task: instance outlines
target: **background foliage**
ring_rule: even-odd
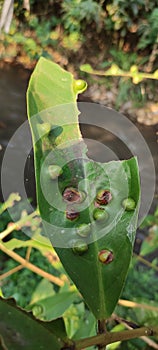
[[[78,72],[81,64],[89,63],[96,69],[107,69],[115,62],[122,70],[129,71],[130,67],[135,64],[141,71],[153,73],[158,67],[157,51],[158,47],[158,0],[143,1],[139,0],[114,0],[110,1],[78,0],[67,0],[63,1],[53,0],[30,0],[30,12],[23,8],[23,0],[14,1],[14,15],[9,34],[0,33],[0,59],[10,62],[20,62],[26,67],[32,68],[41,55],[48,57],[73,71]],[[67,299],[66,308],[60,301],[55,311],[57,316],[63,318],[67,333],[70,338],[76,339],[96,334],[96,326],[94,318],[66,274],[53,250],[48,248],[35,245],[34,241],[23,234],[19,228],[14,229],[3,240],[4,244],[8,245],[8,253],[12,251],[50,275],[57,277],[63,282],[62,286],[57,285],[41,275],[23,267],[18,271],[19,262],[0,250],[1,267],[0,286],[5,297],[13,296],[19,306],[31,310],[37,318],[53,319],[53,315],[48,314],[49,298],[58,298],[59,294],[67,293]],[[139,307],[126,307],[119,303],[116,309],[114,317],[108,321],[108,328],[115,330],[126,328],[122,318],[139,325],[156,325],[158,320],[157,301],[157,286],[155,282],[157,278],[158,268],[157,254],[158,246],[158,209],[154,214],[147,217],[140,231],[144,238],[138,254],[133,256],[129,273],[125,287],[121,296],[122,300],[131,301],[140,305]],[[89,77],[90,81],[99,84],[106,84],[110,90],[113,85],[117,86],[118,92],[115,107],[119,108],[122,103],[129,100],[129,96],[137,106],[148,100],[158,100],[155,92],[157,88],[157,82],[146,81],[134,86],[130,79],[123,78],[109,79],[103,77],[101,83],[95,78]],[[149,345],[144,339],[137,339],[107,346],[108,350],[119,349],[133,350],[138,349],[148,350],[153,348],[151,342]],[[8,228],[11,223],[7,210],[2,210],[0,217],[0,231],[2,232]],[[28,215],[24,211],[25,203],[13,207],[16,222],[23,215]],[[39,220],[32,220],[27,227],[29,232],[42,231]],[[144,308],[142,304],[154,307],[150,309]],[[0,11],[4,1],[0,0]],[[19,240],[13,242],[13,238]]]
[[[158,65],[157,55],[158,51],[158,0],[145,1],[139,0],[133,0],[129,2],[128,0],[97,1],[93,0],[70,0],[60,1],[54,0],[42,1],[30,0],[30,12],[24,6],[24,0],[14,1],[14,15],[9,34],[1,32],[0,37],[0,59],[5,59],[5,61],[22,63],[25,67],[32,68],[35,64],[38,58],[42,55],[49,58],[72,71],[78,73],[80,65],[87,63],[91,64],[95,69],[108,68],[114,62],[122,69],[128,71],[133,64],[137,65],[138,69],[144,72],[151,73],[157,69]],[[130,98],[136,106],[142,106],[147,100],[158,101],[154,91],[157,87],[157,82],[146,81],[142,83],[137,87],[133,85],[130,79],[125,79],[119,78],[115,80],[102,78],[101,83],[109,87],[109,91],[114,86],[118,91],[114,106],[117,109]],[[101,84],[95,76],[91,82]],[[0,0],[0,11],[4,2]]]

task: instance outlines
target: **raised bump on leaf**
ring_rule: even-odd
[[[98,204],[103,205],[107,205],[112,199],[112,195],[110,191],[105,189],[101,189],[100,192],[99,190],[96,196],[96,200]]]
[[[84,192],[79,191],[75,188],[71,187],[69,187],[65,189],[63,193],[63,198],[65,202],[71,202],[71,203],[73,202],[80,203],[84,200],[86,195],[85,194]]]
[[[91,234],[91,225],[89,224],[83,224],[85,223],[81,224],[82,225],[78,226],[77,230],[77,234],[82,237],[86,237],[89,236],[90,232]]]
[[[66,218],[71,221],[73,221],[77,219],[78,219],[79,215],[80,215],[79,212],[78,213],[75,209],[71,208],[68,207],[66,211]]]
[[[86,81],[79,79],[78,80],[74,80],[73,83],[73,88],[75,93],[78,94],[83,92],[87,89],[87,85]]]
[[[135,201],[131,198],[130,197],[125,199],[124,199],[122,203],[123,208],[127,211],[131,211],[135,210],[136,205]]]
[[[80,240],[79,240],[75,242],[73,248],[73,252],[80,255],[84,254],[88,249],[88,247],[87,243],[84,242],[86,241]]]
[[[56,165],[50,165],[48,168],[48,172],[51,178],[52,179],[54,180],[60,176],[63,172],[62,168],[60,166]]]
[[[93,218],[97,221],[105,221],[107,220],[109,216],[107,212],[106,212],[104,208],[96,208],[95,210],[94,208],[93,214]]]
[[[113,253],[111,251],[104,249],[106,250],[101,250],[98,254],[98,258],[100,262],[104,264],[108,264],[112,262],[114,258]]]

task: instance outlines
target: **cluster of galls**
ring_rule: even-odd
[[[85,200],[86,196],[85,192],[79,191],[73,187],[69,187],[64,190],[63,195],[63,200],[67,203],[66,214],[66,219],[73,221],[79,218],[80,214],[73,205],[82,203]],[[107,189],[100,189],[97,193],[95,198],[94,205],[95,207],[93,211],[93,216],[94,220],[100,222],[106,222],[109,216],[107,212],[104,207],[112,200],[112,196],[111,192]],[[82,238],[76,240],[72,248],[74,253],[81,255],[85,253],[88,249],[88,245],[86,242],[86,238],[90,235],[91,231],[91,224],[81,223],[76,229],[76,234]],[[107,249],[102,249],[98,254],[98,258],[100,262],[104,264],[108,264],[112,262],[114,258],[113,254],[114,253]],[[54,180],[58,178],[62,174],[62,170],[59,166],[55,165],[50,165],[48,170],[50,177]],[[127,211],[131,211],[135,210],[135,201],[130,197],[122,200],[122,207]]]
[[[80,191],[80,193],[76,188],[70,187],[71,188],[66,188],[64,192],[63,193],[63,198],[66,203],[67,203],[66,218],[72,221],[78,218],[79,216],[79,212],[75,211],[75,209],[69,204],[79,204],[83,202],[86,196],[84,192]],[[108,214],[103,207],[99,207],[105,205],[106,205],[110,202],[112,198],[112,193],[108,190],[100,190],[97,194],[95,200],[95,207],[96,207],[93,212],[93,216],[94,220],[100,221],[104,220],[104,221],[108,219]]]
[[[66,218],[69,220],[73,221],[77,219],[79,217],[80,213],[76,211],[72,205],[75,204],[79,204],[83,202],[86,196],[85,192],[79,191],[75,188],[71,187],[64,189],[63,195],[63,199],[66,203],[67,205],[66,214]],[[100,190],[97,194],[94,202],[95,208],[93,212],[93,219],[99,222],[108,220],[108,214],[102,206],[106,205],[110,202],[112,198],[112,193],[108,190]],[[76,240],[73,246],[73,252],[78,254],[81,255],[85,253],[88,249],[88,246],[86,242],[86,238],[90,235],[91,231],[91,224],[82,223],[76,228],[76,232],[79,237],[83,238],[81,239]],[[113,253],[107,250],[102,250],[104,251],[99,252],[98,257],[99,261],[105,264],[109,264],[113,259]]]

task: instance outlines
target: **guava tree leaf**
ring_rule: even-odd
[[[63,345],[58,333],[58,336],[55,335],[55,331],[53,331],[53,322],[50,322],[47,330],[47,324],[43,322],[37,321],[32,315],[17,307],[15,303],[12,299],[8,300],[0,298],[0,336],[2,340],[1,343],[4,344],[4,349],[13,350],[18,350],[25,349],[23,350],[34,349],[44,349],[47,347],[48,350],[60,350]],[[56,323],[55,328],[56,330]]]
[[[48,246],[46,241],[46,243],[41,241],[41,240],[46,237],[41,237],[39,234],[38,239],[38,241],[33,239],[31,239],[24,241],[14,238],[10,239],[8,242],[4,243],[4,245],[7,249],[12,250],[25,247],[32,247],[37,249],[41,251],[42,253],[47,252],[53,252],[52,246],[49,244]]]
[[[73,336],[73,340],[77,340],[79,339],[86,338],[88,333],[89,336],[94,336],[96,333],[96,320],[94,316],[91,312],[87,312],[85,313],[85,317],[82,321],[79,328]]]
[[[138,166],[136,158],[122,161],[114,161],[107,163],[94,162],[86,156],[87,149],[81,137],[78,122],[78,111],[76,101],[77,92],[72,74],[68,73],[55,64],[42,58],[38,63],[32,75],[27,92],[28,116],[32,132],[35,160],[36,184],[38,204],[45,230],[69,275],[74,282],[97,319],[104,319],[110,316],[116,305],[125,281],[131,257],[136,228],[139,204],[139,181]],[[110,199],[106,202],[100,202],[101,192],[107,193]]]
[[[48,279],[43,278],[39,283],[33,293],[31,297],[31,299],[30,304],[34,304],[40,300],[43,299],[45,299],[54,295],[55,295],[55,291],[52,283],[47,280]]]
[[[32,310],[33,315],[37,318],[44,321],[49,321],[54,320],[62,316],[65,311],[73,302],[76,298],[76,293],[72,292],[64,292],[62,293],[56,293],[55,295],[42,299],[40,299],[34,303],[30,304],[27,308],[28,310]]]

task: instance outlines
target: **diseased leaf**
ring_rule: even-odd
[[[29,120],[32,132],[35,157],[36,185],[39,210],[42,218],[46,233],[54,246],[67,272],[80,291],[96,318],[101,319],[108,318],[114,310],[123,287],[129,266],[135,234],[139,204],[139,182],[138,167],[136,157],[128,160],[105,163],[94,162],[86,156],[87,149],[81,137],[78,122],[78,111],[76,101],[77,89],[72,74],[65,71],[55,64],[42,58],[37,65],[30,81],[27,95]]]

